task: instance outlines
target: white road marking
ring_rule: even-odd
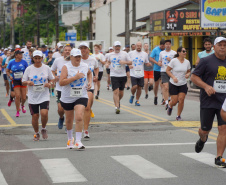
[[[114,145],[109,145],[91,146],[85,146],[87,150],[88,149],[93,149],[108,148],[112,148],[129,147],[144,147],[161,146],[179,146],[190,145],[194,145],[197,143],[158,143],[154,144],[132,144]],[[0,153],[11,153],[24,152],[37,151],[54,150],[64,150],[68,148],[64,147],[56,147],[54,148],[33,148],[29,149],[13,150],[0,150]],[[208,142],[204,144],[216,144],[216,142]]]
[[[123,165],[128,168],[135,173],[141,177],[145,179],[149,179],[166,178],[171,178],[178,177],[158,166],[145,159],[138,155],[124,155],[122,156],[111,156],[112,158]]]
[[[0,169],[0,185],[8,185],[1,171]]]
[[[183,155],[190,158],[200,162],[206,164],[210,166],[215,167],[215,163],[214,159],[216,156],[212,154],[204,152],[200,153],[180,153]],[[221,170],[225,172],[226,172],[226,168],[218,168]]]
[[[66,158],[58,158],[54,159],[41,159],[40,161],[43,166],[54,183],[61,183],[78,182],[84,182],[88,180],[73,166],[73,164]]]

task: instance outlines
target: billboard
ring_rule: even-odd
[[[160,31],[164,30],[164,11],[159,11],[161,12],[151,13],[150,16],[150,31],[153,32]]]
[[[76,32],[67,32],[65,36],[65,40],[68,41],[77,41],[77,36]]]
[[[200,3],[201,21],[201,26],[202,28],[215,27],[222,28],[226,28],[226,0],[200,0],[201,5]]]

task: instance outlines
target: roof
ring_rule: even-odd
[[[138,34],[138,30],[139,31],[143,34],[146,32],[143,31],[143,32],[140,30],[146,29],[146,24],[142,25],[138,27],[136,27],[136,32],[132,32],[132,28],[130,31],[130,33],[133,33]],[[125,37],[125,32],[123,32],[117,35],[119,37]],[[147,32],[148,35],[149,32]],[[140,35],[141,35],[141,34],[140,33]],[[145,34],[145,35],[146,35],[146,34]]]

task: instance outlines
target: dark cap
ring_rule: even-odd
[[[41,48],[46,48],[46,45],[42,45]]]
[[[15,55],[18,54],[24,53],[24,51],[18,50],[16,50],[15,53]]]
[[[48,53],[52,53],[54,52],[50,50],[49,52],[48,50]]]

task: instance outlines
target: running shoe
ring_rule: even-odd
[[[108,91],[110,89],[108,85],[107,88]]]
[[[85,149],[85,146],[80,142],[82,141],[76,141],[75,146],[74,144],[74,148],[81,149],[79,150]]]
[[[17,110],[16,117],[20,117],[20,112],[18,111]]]
[[[168,110],[169,105],[167,103],[165,106],[165,110]]]
[[[138,100],[137,102],[136,100],[135,105],[136,106],[141,106]]]
[[[153,85],[150,85],[149,87],[149,91],[153,90]]]
[[[223,157],[222,159],[222,156],[217,156],[219,157],[215,158],[215,164],[217,167],[226,168],[226,164],[225,161],[226,161]]]
[[[168,106],[167,113],[170,117],[171,116],[173,108],[172,108]],[[168,104],[167,103],[167,105],[168,105]]]
[[[55,93],[53,91],[52,93],[52,97],[55,97]]]
[[[120,109],[118,108],[115,109],[116,114],[120,114]]]
[[[162,99],[161,105],[165,105],[165,101],[166,100]]]
[[[130,103],[132,104],[133,102],[134,96],[131,95],[129,102]]]
[[[43,139],[47,139],[48,137],[47,130],[46,129],[42,129],[41,131],[42,137]]]
[[[6,93],[5,97],[8,97],[8,94]]]
[[[26,111],[25,106],[21,106],[22,112],[25,113],[26,113]]]
[[[182,120],[181,116],[177,116],[176,119],[177,121],[181,121]]]
[[[34,135],[33,141],[34,140],[35,141],[39,141],[40,137],[40,135],[41,134],[37,133],[35,134]]]
[[[58,128],[61,129],[63,128],[64,118],[63,116],[63,118],[59,118],[58,124]]]
[[[131,87],[127,87],[127,90],[131,89],[129,88]]]
[[[8,107],[10,107],[12,102],[9,98],[8,105]]]
[[[158,101],[158,97],[155,97],[154,100],[154,105],[157,105],[158,103],[157,99]]]
[[[88,130],[84,131],[84,138],[89,139],[90,138]]]
[[[145,97],[145,99],[148,99],[148,94],[146,94]]]
[[[95,115],[92,110],[90,110],[91,118],[94,118],[95,116]]]
[[[96,94],[95,99],[98,99],[98,95],[97,96]]]
[[[202,141],[201,138],[196,142],[195,149],[196,153],[200,153],[204,147],[205,143],[208,139],[208,135],[207,138],[205,142]]]
[[[67,148],[72,149],[74,148],[74,138],[70,139],[69,139],[67,143]]]

